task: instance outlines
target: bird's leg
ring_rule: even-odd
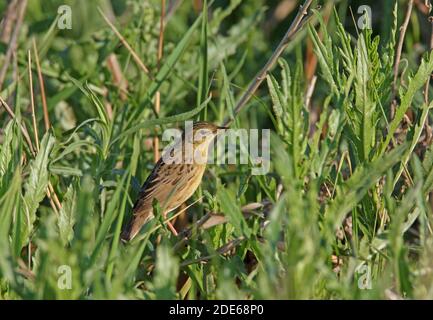
[[[178,235],[178,233],[174,227],[171,223],[172,222],[167,222],[167,224],[172,233],[176,236]]]
[[[178,234],[178,233],[174,227],[169,220],[168,222],[167,220],[167,225],[170,230],[173,234],[173,235],[177,236]],[[167,214],[169,213],[165,212],[163,215],[165,220],[167,219]]]

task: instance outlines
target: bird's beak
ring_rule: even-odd
[[[223,130],[229,129],[229,127],[219,126],[218,129]]]

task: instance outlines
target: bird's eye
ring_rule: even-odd
[[[208,137],[211,135],[211,131],[207,129],[201,129],[197,131],[195,137],[194,137],[195,142],[201,143],[202,142]]]

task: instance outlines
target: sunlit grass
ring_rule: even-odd
[[[188,202],[177,237],[170,232],[155,203],[156,216],[130,244],[119,241],[120,229],[131,213],[139,188],[154,165],[153,138],[166,128],[183,126],[184,120],[205,120],[221,124],[230,115],[241,94],[264,64],[285,30],[263,28],[270,18],[265,11],[266,0],[230,1],[225,7],[218,0],[196,9],[188,1],[167,16],[162,60],[158,63],[160,1],[121,1],[69,2],[73,11],[87,12],[92,17],[73,15],[73,30],[60,30],[54,25],[59,1],[30,1],[19,39],[15,65],[11,63],[0,96],[14,112],[13,118],[1,107],[0,111],[0,298],[13,299],[349,299],[432,298],[432,210],[430,194],[433,189],[433,153],[429,128],[431,103],[422,92],[433,70],[433,56],[415,27],[408,30],[402,55],[404,61],[393,91],[394,69],[398,31],[406,5],[391,4],[373,8],[390,14],[370,30],[354,30],[347,5],[359,6],[357,1],[339,1],[334,9],[330,4],[319,11],[311,11],[309,22],[273,68],[256,94],[236,117],[233,128],[271,128],[271,172],[261,176],[252,175],[252,165],[209,165],[201,186]],[[29,86],[27,53],[35,39],[44,80],[50,126],[46,132],[36,63],[32,64],[39,151],[36,144],[30,104],[32,97]],[[306,79],[307,51],[313,49],[317,62],[317,83]],[[120,39],[99,13],[98,7],[110,20],[124,38]],[[118,61],[120,69],[116,71],[106,63],[110,56]],[[162,99],[158,116],[154,110],[157,91]],[[7,45],[0,45],[0,65],[4,62]],[[417,50],[410,49],[417,42]]]

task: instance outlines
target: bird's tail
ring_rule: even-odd
[[[146,215],[141,214],[139,215],[134,215],[129,222],[124,228],[121,234],[121,240],[125,242],[128,242],[132,240],[139,232],[142,227],[152,216],[148,214]]]
[[[131,223],[127,223],[129,224],[122,230],[121,236],[120,236],[122,241],[127,242],[129,242],[135,236],[132,232],[132,227]]]

